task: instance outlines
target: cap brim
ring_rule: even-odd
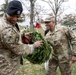
[[[51,22],[49,20],[45,20],[44,22]]]

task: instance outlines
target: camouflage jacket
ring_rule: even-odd
[[[34,50],[34,45],[33,44],[31,45],[27,44],[27,45],[22,43],[20,38],[21,36],[21,35],[17,27],[13,25],[7,21],[5,15],[4,17],[0,19],[0,75],[15,75],[15,73],[20,64],[20,59],[21,55],[26,55],[31,54]]]
[[[52,56],[53,57],[60,61],[63,59],[65,61],[71,58],[72,55],[76,55],[76,50],[75,52],[72,48],[72,45],[76,45],[76,37],[73,33],[73,31],[68,28],[64,26],[55,26],[55,30],[53,32],[49,31],[46,35],[45,38],[47,42],[51,45],[53,49]]]

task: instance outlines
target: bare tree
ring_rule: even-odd
[[[40,19],[42,15],[41,13],[45,13],[46,9],[44,9],[44,6],[39,5],[41,4],[36,3],[35,6],[34,11],[34,15],[35,21],[40,21]],[[41,14],[41,15],[40,16],[40,14]]]
[[[30,7],[28,7],[20,0],[22,3],[27,9],[30,13],[30,28],[33,29],[34,27],[34,25],[35,21],[39,20],[39,14],[45,10],[43,8],[45,7],[40,7],[42,6],[35,2],[38,0],[29,0],[30,4]],[[28,0],[24,0],[26,1]]]
[[[55,24],[57,24],[57,15],[62,3],[66,1],[69,1],[67,0],[47,0],[49,1],[45,0],[41,0],[43,1],[47,3],[48,3],[52,10],[55,16]]]
[[[30,9],[31,7],[30,16],[30,28],[33,29],[34,27],[33,22],[34,24],[33,20],[34,22],[34,8],[36,0],[30,0]]]
[[[36,0],[29,0],[30,2],[30,10],[27,11],[30,11],[30,29],[33,29],[34,27],[34,9]]]

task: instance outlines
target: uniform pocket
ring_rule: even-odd
[[[67,53],[67,55],[63,54],[61,55],[59,55],[58,58],[59,62],[67,62],[68,61],[70,57],[69,57]]]

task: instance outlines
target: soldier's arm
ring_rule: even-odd
[[[73,31],[74,30],[72,30],[68,28],[64,30],[67,32],[65,32],[70,44],[72,45],[72,55],[76,56],[76,48],[75,50],[76,46],[76,36]]]
[[[10,27],[7,31],[7,29],[2,31],[1,35],[0,36],[1,42],[5,49],[6,48],[8,50],[10,50],[19,55],[26,54],[27,55],[33,53],[35,46],[35,44],[29,45],[28,43],[27,45],[25,44],[16,42],[17,40],[17,39],[14,33],[13,34],[13,30],[12,32]]]

